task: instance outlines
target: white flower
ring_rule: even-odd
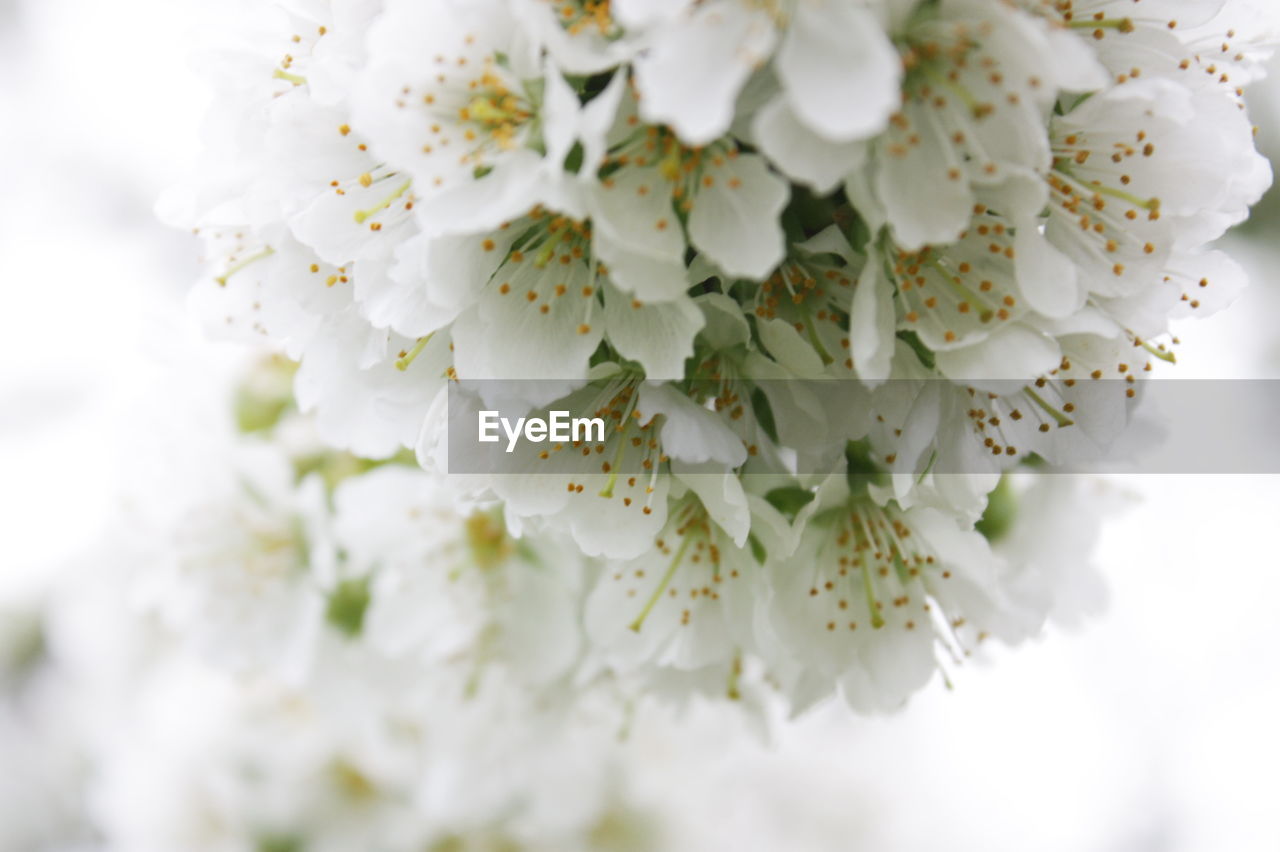
[[[826,256],[797,247],[795,257],[762,284],[746,284],[746,306],[753,304],[759,343],[753,343],[751,330],[737,302],[715,292],[704,295],[697,300],[708,320],[689,371],[691,390],[709,401],[747,449],[748,457],[744,471],[753,475],[793,469],[822,470],[841,457],[847,441],[864,436],[870,414],[861,384],[818,379],[851,377],[849,358],[837,362],[830,353],[847,353],[849,340],[839,306],[847,302],[850,270]],[[763,427],[762,396],[772,428]],[[847,243],[834,246],[832,253],[847,252]]]
[[[1015,233],[1008,221],[980,205],[970,212],[972,222],[953,245],[909,251],[884,238],[874,247],[855,289],[850,314],[853,368],[864,381],[879,382],[888,377],[897,331],[913,333],[937,358],[937,367],[944,376],[965,381],[986,380],[1032,379],[1054,366],[1060,357],[1056,342],[1025,321],[1029,307],[1020,287],[1019,272],[1026,281],[1044,273],[1040,268],[1018,269]]]
[[[892,711],[928,682],[939,667],[934,650],[942,650],[958,664],[991,634],[1011,640],[1021,639],[1027,630],[1001,588],[1001,567],[982,536],[933,508],[901,510],[892,505],[883,507],[850,492],[843,474],[835,474],[824,483],[800,520],[803,525],[796,554],[773,564],[769,622],[781,645],[780,652],[842,690],[845,700],[859,711]]]
[[[977,379],[958,383],[942,381],[915,360],[915,352],[901,343],[894,378],[875,390],[871,404],[877,413],[868,436],[873,458],[894,473],[894,488],[889,494],[900,500],[918,497],[922,474],[990,474],[1013,466],[1033,454],[1059,465],[1084,464],[1100,459],[1132,427],[1132,412],[1139,395],[1138,377],[1151,370],[1151,358],[1173,359],[1162,343],[1158,347],[1127,332],[1096,310],[1088,322],[1051,328],[1064,354],[1058,363],[1033,381]],[[953,493],[951,506],[958,509],[970,502],[963,492]]]
[[[957,0],[923,7],[912,16],[901,36],[906,71],[901,108],[891,117],[886,131],[872,142],[868,187],[876,202],[853,195],[859,208],[881,207],[897,243],[908,250],[949,242],[966,228],[978,195],[1012,219],[1037,214],[1043,203],[1043,191],[1035,191],[1036,175],[1046,172],[1051,159],[1042,116],[1061,90],[1093,89],[1102,84],[1090,57],[1081,51],[1054,54],[1061,45],[1047,26],[1007,6],[971,0]]]
[[[267,142],[271,158],[257,192],[278,202],[295,237],[328,262],[338,265],[385,260],[397,245],[417,232],[412,214],[417,198],[411,180],[400,170],[389,167],[370,152],[367,137],[352,129],[346,109],[318,105],[301,93],[290,93],[273,103],[273,123]],[[357,269],[352,277],[371,277],[383,270]]]
[[[992,499],[1009,501],[1005,509],[1013,517],[994,539],[994,550],[1015,568],[1010,578],[1010,594],[1058,624],[1074,627],[1103,608],[1107,595],[1105,584],[1091,558],[1104,522],[1125,510],[1130,498],[1111,483],[1083,476],[1013,477],[1011,485],[1001,486],[1009,492]]]
[[[211,337],[258,343],[266,340],[282,342],[290,356],[299,357],[318,330],[326,313],[341,309],[351,301],[349,268],[330,266],[287,235],[281,234],[270,242],[247,227],[222,229],[214,227],[201,231],[205,246],[207,272],[190,292],[189,301]]]
[[[754,645],[753,623],[756,597],[764,590],[760,582],[762,567],[752,547],[732,539],[711,516],[693,491],[674,499],[666,523],[649,551],[633,559],[606,563],[586,604],[585,622],[588,635],[612,666],[624,671],[644,663],[692,670],[725,662]],[[781,540],[785,524],[777,512],[760,498],[745,496],[735,477],[723,480],[737,489],[735,499],[745,506],[749,498],[763,538]],[[775,531],[774,539],[767,538],[770,527]]]
[[[740,438],[715,414],[665,384],[643,382],[638,375],[602,366],[598,377],[581,389],[554,402],[550,407],[605,419],[605,440],[577,440],[547,444],[523,443],[506,455],[487,482],[512,517],[539,522],[570,534],[585,554],[630,560],[651,549],[656,536],[667,520],[668,496],[674,477],[696,491],[717,522],[741,545],[749,527],[745,502],[725,498],[733,491],[725,481],[749,454]]]
[[[615,67],[629,60],[644,43],[636,30],[626,28],[615,17],[609,0],[514,0],[512,10],[531,31],[536,42],[544,47],[557,67],[567,73],[592,74]]]
[[[235,13],[236,32],[212,34],[201,58],[213,80],[216,94],[205,129],[209,150],[185,182],[164,195],[160,205],[166,220],[187,226],[195,225],[213,211],[225,222],[227,209],[238,209],[237,221],[263,224],[280,216],[287,199],[273,196],[272,188],[289,182],[296,170],[329,155],[335,147],[327,134],[316,136],[282,156],[274,138],[279,136],[282,112],[291,113],[305,103],[312,115],[342,107],[353,69],[363,62],[365,32],[382,0],[319,0],[301,3],[237,3]]]
[[[331,579],[336,557],[327,528],[323,489],[316,476],[295,487],[293,469],[277,449],[265,446],[247,445],[224,449],[224,457],[204,463],[200,495],[181,507],[169,527],[155,531],[172,547],[172,554],[141,568],[139,585],[142,597],[203,656],[221,665],[248,672],[272,671],[281,677],[298,679],[311,663],[324,612],[323,586]]]
[[[370,62],[355,87],[352,122],[370,138],[372,149],[407,174],[419,199],[414,212],[428,233],[454,233],[492,226],[550,197],[576,131],[578,100],[556,71],[540,63],[534,45],[518,27],[506,0],[391,2],[370,33]]]
[[[573,406],[572,397],[557,402],[557,408],[587,411],[613,422],[603,443],[578,442],[541,449],[529,443],[517,447],[498,474],[489,480],[489,486],[502,501],[511,518],[520,519],[523,526],[540,521],[571,536],[586,555],[632,558],[648,550],[665,521],[670,480],[661,470],[663,462],[654,434],[656,424],[650,420],[640,424],[633,416],[635,388],[587,388],[587,392],[599,396],[600,402]]]
[[[294,390],[300,410],[315,413],[317,430],[328,444],[371,458],[384,458],[416,442],[423,419],[437,396],[444,391],[450,357],[448,335],[435,335],[414,341],[370,327],[353,306],[327,317],[295,376]]]
[[[647,121],[670,124],[686,144],[708,144],[728,130],[734,113],[734,102],[748,78],[774,54],[772,67],[780,82],[786,109],[800,122],[824,138],[837,142],[866,137],[879,131],[897,103],[901,70],[878,16],[879,3],[815,1],[758,5],[746,0],[718,0],[690,5],[663,22],[651,35],[652,46],[634,62],[637,83],[642,94],[641,113]]]
[[[589,360],[606,334],[612,342],[618,331],[627,354],[662,376],[680,375],[682,357],[689,353],[698,318],[687,302],[673,302],[669,318],[683,317],[673,346],[661,346],[662,339],[643,335],[647,321],[661,326],[666,304],[648,306],[614,287],[606,269],[595,254],[592,225],[535,209],[528,217],[514,221],[500,247],[487,237],[479,245],[490,254],[488,266],[475,278],[473,307],[459,319],[454,331],[459,375],[464,378],[512,378],[585,379]],[[640,335],[627,335],[628,328],[638,328]]]
[[[467,507],[456,490],[435,475],[389,465],[343,482],[335,492],[335,538],[347,558],[346,572],[368,585],[369,602],[361,631],[377,649],[393,657],[409,654],[424,663],[435,664],[462,657],[511,665],[514,675],[528,682],[545,681],[562,674],[576,658],[580,642],[576,616],[577,562],[563,552],[539,551],[508,536],[498,511]]]
[[[1051,193],[1046,237],[1081,269],[1080,284],[1085,290],[1103,297],[1132,295],[1157,283],[1172,252],[1181,244],[1194,246],[1216,237],[1245,211],[1269,184],[1269,169],[1251,166],[1256,155],[1240,113],[1224,101],[1210,96],[1192,97],[1192,93],[1163,79],[1135,81],[1096,96],[1051,123],[1055,165],[1048,179]]]
[[[670,284],[650,277],[648,291],[660,297],[653,303],[622,291],[613,281],[613,270],[599,260],[593,224],[537,207],[489,233],[410,242],[390,276],[391,283],[370,306],[405,333],[428,335],[450,321],[457,376],[463,379],[537,379],[567,381],[586,379],[589,360],[604,339],[622,356],[639,362],[650,377],[667,379],[680,377],[702,317],[684,291],[689,287],[681,268],[673,267]],[[396,309],[394,317],[383,306]]]
[[[364,34],[382,8],[383,0],[286,0],[273,4],[278,13],[272,35],[282,40],[276,45],[278,63],[271,76],[276,92],[284,91],[286,86],[305,86],[316,100],[323,103],[336,103],[346,96],[355,70],[367,59]],[[288,33],[287,42],[280,38]]]
[[[633,100],[627,99],[610,141],[607,158],[599,164],[599,181],[589,185],[587,204],[599,236],[600,256],[614,268],[619,285],[646,299],[651,266],[636,264],[631,256],[671,266],[683,266],[686,241],[706,255],[718,267],[733,276],[761,279],[783,258],[784,240],[778,217],[789,197],[785,182],[770,171],[763,157],[741,152],[734,139],[726,137],[696,148],[685,145],[666,127],[641,125],[635,118]]]
[[[805,243],[792,246],[788,256],[768,278],[763,281],[744,305],[755,317],[762,344],[772,357],[800,377],[809,378],[823,376],[842,378],[852,375],[851,343],[844,317],[848,313],[853,290],[863,263],[834,225]]]
[[[1275,32],[1274,22],[1269,33],[1260,20],[1259,10],[1250,9],[1248,3],[1219,0],[1145,0],[1140,5],[1129,0],[1075,0],[1066,4],[1050,0],[1019,0],[1023,6],[1059,24],[1085,42],[1111,74],[1115,84],[1122,85],[1133,80],[1158,76],[1172,79],[1186,86],[1238,101],[1245,85],[1261,76],[1261,66],[1270,51],[1262,46]]]
[[[1170,313],[1171,319],[1186,316],[1209,316],[1229,306],[1247,285],[1247,275],[1243,268],[1229,256],[1219,250],[1176,254],[1165,268],[1165,282],[1175,286],[1180,293],[1178,303]],[[1143,331],[1146,336],[1155,336],[1151,331]]]

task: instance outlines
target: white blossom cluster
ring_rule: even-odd
[[[229,664],[222,655],[192,654],[174,608],[130,607],[133,582],[169,567],[116,540],[38,601],[0,603],[0,740],[8,771],[0,785],[0,846],[6,849],[255,852],[379,850],[642,850],[672,848],[657,832],[694,805],[669,800],[658,813],[630,785],[616,711],[600,712],[600,697],[578,695],[570,708],[471,661],[425,667],[413,656],[388,657],[348,635],[337,615],[313,631],[314,660],[286,677]],[[286,614],[280,597],[248,591],[255,580],[267,586],[262,563],[230,549],[198,551],[190,546],[178,561],[192,571],[217,568],[240,579],[239,612],[261,617]],[[206,448],[219,462],[261,462],[261,454],[249,446]],[[238,499],[246,513],[264,508],[247,490]],[[224,589],[204,603],[224,610],[232,596]],[[263,660],[279,646],[256,634]],[[209,510],[236,505],[224,495],[204,503]],[[237,529],[227,516],[222,530],[233,542]],[[682,760],[693,766],[699,755],[695,746]],[[291,507],[272,506],[282,519]]]
[[[1243,283],[1239,267],[1208,244],[1242,219],[1271,181],[1242,104],[1242,87],[1260,73],[1254,34],[1223,23],[1236,8],[1219,0],[294,0],[252,6],[235,50],[223,47],[209,156],[196,180],[166,201],[166,216],[199,231],[209,266],[192,299],[215,334],[275,342],[300,363],[292,388],[327,446],[376,461],[414,450],[423,472],[396,464],[295,489],[290,464],[255,460],[225,484],[252,495],[188,530],[192,557],[167,589],[167,606],[223,655],[260,642],[257,658],[305,672],[325,618],[382,652],[436,665],[465,658],[539,687],[615,681],[652,694],[744,694],[744,682],[783,693],[794,711],[837,693],[858,711],[890,710],[989,636],[1013,643],[1036,633],[1057,602],[1079,592],[1082,556],[1089,520],[1047,510],[1037,533],[1007,539],[1002,475],[1029,458],[1067,464],[1117,437],[1151,359],[1171,360],[1168,321],[1221,308]],[[498,473],[449,478],[448,388],[480,387],[485,379],[517,384],[530,410],[562,402],[608,419],[605,441],[527,453]]]
[[[294,852],[302,850],[659,850],[683,848],[839,848],[850,841],[846,822],[798,827],[796,799],[847,802],[848,778],[823,779],[800,753],[777,751],[724,793],[726,757],[744,761],[780,721],[787,705],[757,663],[698,698],[696,674],[630,675],[606,671],[577,627],[579,614],[606,566],[582,558],[570,543],[512,538],[492,507],[462,505],[444,477],[398,461],[376,464],[324,449],[282,396],[289,369],[276,359],[259,367],[237,395],[238,430],[223,416],[193,410],[174,424],[176,453],[135,468],[138,490],[112,536],[34,601],[0,600],[0,746],[11,761],[0,788],[0,848]],[[1018,511],[994,546],[999,556],[1036,574],[1072,573],[1072,591],[1088,593],[1079,576],[1110,497],[1084,478],[1043,477],[1017,483]],[[745,820],[742,809],[775,810],[773,819]],[[1094,601],[1068,601],[1068,613],[1086,610]],[[731,682],[739,701],[720,700]]]
[[[236,850],[461,849],[636,850],[794,844],[795,818],[742,822],[736,797],[725,821],[707,818],[723,775],[708,770],[732,752],[745,759],[779,723],[787,705],[757,663],[698,697],[696,675],[637,676],[605,670],[578,627],[583,606],[604,569],[566,541],[513,539],[492,506],[464,504],[446,478],[400,459],[375,463],[327,450],[287,402],[289,367],[279,358],[259,364],[237,391],[234,425],[227,406],[185,412],[171,425],[172,448],[136,456],[135,485],[110,537],[37,597],[0,599],[0,746],[12,763],[0,787],[0,846],[5,849]],[[994,546],[1003,558],[1046,572],[1080,575],[1109,497],[1079,477],[1016,482],[1020,508]],[[779,753],[733,793],[759,807],[791,807],[782,789],[805,772],[801,755]],[[849,790],[807,775],[806,796],[848,796]],[[823,835],[812,848],[844,844],[848,835]],[[1088,610],[1094,600],[1068,603],[1068,613]],[[731,684],[738,701],[721,700]]]

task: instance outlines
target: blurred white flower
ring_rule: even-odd
[[[324,610],[323,586],[331,581],[335,558],[321,483],[316,477],[295,488],[290,460],[273,447],[251,445],[236,447],[214,461],[200,480],[201,490],[183,507],[170,528],[150,532],[165,538],[153,565],[139,577],[139,592],[145,604],[156,607],[167,624],[182,631],[200,654],[234,668],[251,671],[269,667],[283,677],[296,678],[309,666]]]

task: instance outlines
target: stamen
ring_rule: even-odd
[[[1044,411],[1052,417],[1060,428],[1074,425],[1074,421],[1065,413],[1052,406],[1046,401],[1032,388],[1029,386],[1022,390]]]
[[[1064,23],[1068,28],[1090,30],[1113,29],[1123,33],[1133,33],[1135,28],[1131,18],[1124,18],[1071,20]]]
[[[296,87],[308,83],[305,77],[287,72],[278,68],[273,71],[272,76],[273,79],[279,79],[287,81]]]
[[[645,620],[669,585],[675,574],[694,537],[694,533],[691,529],[683,538],[682,542],[664,575],[637,617],[629,626],[630,630],[639,633]]]
[[[355,211],[353,218],[355,222],[359,224],[363,223],[372,216],[386,209],[399,198],[407,192],[411,185],[411,181],[406,181],[394,191],[394,192],[376,205],[368,209]]]
[[[259,252],[232,265],[221,275],[213,279],[221,286],[226,286],[229,279],[248,266],[258,261],[270,256],[275,252],[274,248],[267,246]]]
[[[434,335],[435,331],[419,339],[409,352],[396,360],[395,365],[398,370],[402,371],[406,371],[413,362],[424,349]]]
[[[1141,347],[1154,356],[1168,363],[1176,364],[1176,357],[1174,353],[1166,348],[1154,346],[1146,340],[1137,341]]]

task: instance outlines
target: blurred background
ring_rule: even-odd
[[[1280,526],[1280,476],[1136,476],[1113,479],[1132,500],[1105,529],[1099,557],[1111,590],[1106,613],[1070,633],[1055,629],[1034,645],[998,654],[994,666],[966,667],[950,691],[935,686],[892,719],[852,719],[838,709],[802,719],[767,744],[697,716],[677,725],[642,725],[629,746],[635,794],[699,848],[769,848],[814,849],[1174,852],[1280,850],[1280,664]],[[184,294],[196,271],[196,244],[154,220],[155,196],[195,159],[208,92],[188,56],[205,11],[193,0],[0,0],[0,561],[0,613],[7,636],[20,628],[15,620],[65,583],[67,566],[92,564],[139,462],[157,410],[207,407],[240,354],[202,341],[183,309]],[[1253,285],[1230,311],[1183,328],[1177,375],[1198,378],[1280,378],[1280,192],[1273,190],[1227,246],[1252,271]],[[0,737],[0,839],[6,822],[44,821],[25,837],[57,838],[79,807],[55,770],[62,756],[57,726],[42,740],[3,722]],[[1263,150],[1280,157],[1280,80],[1273,78],[1249,92]],[[68,711],[54,692],[38,710],[50,719]],[[92,720],[92,706],[74,712]]]

